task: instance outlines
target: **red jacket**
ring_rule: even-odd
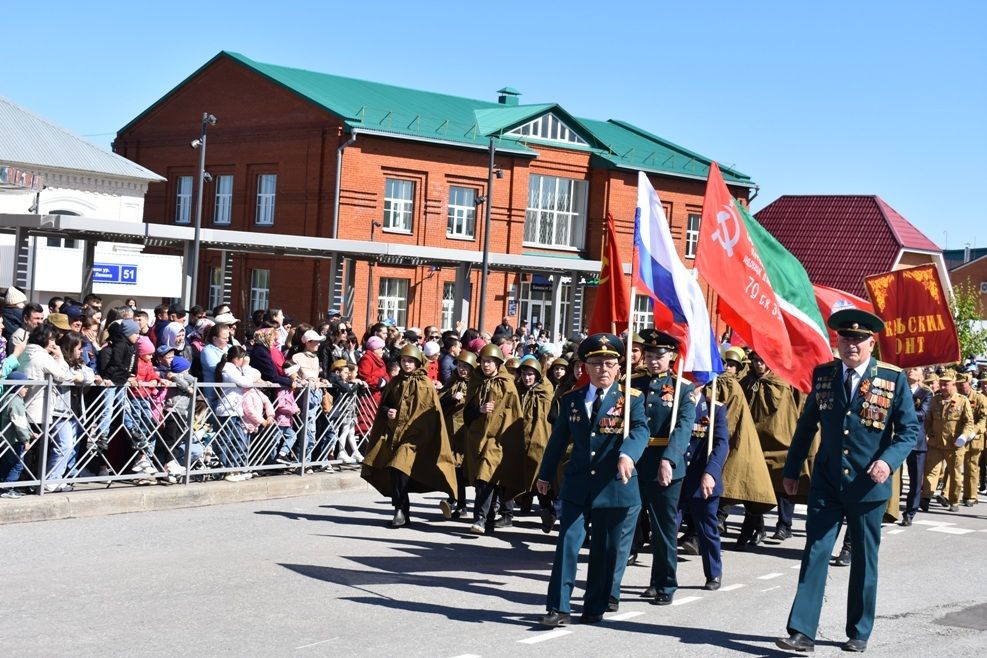
[[[132,393],[135,397],[148,398],[153,395],[154,389],[142,385],[151,381],[159,383],[163,381],[151,362],[138,357],[136,367],[136,376],[137,386],[133,387]]]

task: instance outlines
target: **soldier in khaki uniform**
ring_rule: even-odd
[[[972,387],[970,374],[966,373],[957,376],[957,387],[960,394],[966,396],[970,401],[972,409],[974,425],[974,436],[968,441],[964,462],[963,506],[971,506],[977,503],[977,494],[982,456],[985,446],[985,432],[987,432],[987,397]]]
[[[933,496],[945,461],[945,473],[948,480],[946,495],[950,511],[958,511],[962,484],[962,468],[966,450],[966,443],[973,437],[974,429],[973,415],[970,400],[958,393],[954,373],[948,370],[939,377],[940,393],[934,397],[930,410],[924,421],[929,442],[921,507],[923,511],[928,511],[929,499]],[[939,495],[938,500],[942,503],[944,499]]]

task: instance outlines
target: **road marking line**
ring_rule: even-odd
[[[482,657],[476,654],[463,654],[458,656],[452,657],[455,658],[480,658]]]
[[[606,621],[622,621],[644,615],[645,613],[642,611],[627,611],[629,612],[619,613],[605,618]]]
[[[735,583],[737,584],[733,584],[721,587],[719,591],[724,592],[733,591],[744,587],[747,585],[743,584]]]
[[[679,605],[683,605],[691,602],[700,600],[704,597],[698,596],[690,596],[674,600],[671,605],[675,606]]]
[[[773,587],[761,590],[759,591],[763,592],[766,592],[778,589],[780,589],[781,586],[775,586]]]
[[[757,577],[757,579],[764,580],[768,580],[783,576],[783,573],[770,573]]]
[[[916,519],[912,521],[914,525],[937,526],[952,526],[957,524],[951,522],[947,522],[930,520],[920,519]]]
[[[890,535],[894,535],[899,534],[905,531],[904,529],[894,529],[886,531],[886,534]]]
[[[952,527],[939,526],[937,527],[931,527],[927,529],[930,531],[939,532],[944,534],[961,535],[967,534],[975,532],[974,530],[965,529]]]
[[[790,567],[790,569],[799,569],[801,568],[801,564],[795,564]]]
[[[519,643],[528,644],[534,644],[561,637],[568,635],[573,632],[569,630],[557,629],[549,632],[544,632],[532,637],[518,641]]]
[[[338,635],[337,637],[333,637],[328,639],[297,647],[296,646],[296,650],[304,649],[337,640],[339,639]]]

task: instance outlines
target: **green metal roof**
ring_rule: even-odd
[[[200,72],[222,57],[230,58],[340,118],[350,130],[373,132],[400,138],[420,139],[475,148],[487,148],[489,137],[495,137],[496,149],[536,157],[539,140],[503,135],[508,131],[547,112],[552,112],[587,141],[598,165],[614,168],[639,169],[660,174],[706,179],[710,159],[676,145],[625,122],[578,119],[556,104],[509,105],[455,96],[257,62],[237,53],[223,51],[123,128],[123,132]],[[749,176],[721,165],[721,170],[726,181],[753,186]],[[587,150],[574,144],[552,142],[553,146]]]

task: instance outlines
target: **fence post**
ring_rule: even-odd
[[[306,459],[308,448],[308,424],[310,388],[306,386],[302,395],[302,403],[301,407],[302,417],[302,439],[300,461],[300,476],[304,476],[306,468]]]
[[[187,486],[190,482],[190,474],[191,460],[192,444],[194,440],[196,409],[198,397],[198,382],[193,383],[189,414],[189,418],[185,462],[184,485]]]
[[[46,378],[42,408],[42,427],[41,464],[39,475],[39,489],[38,494],[43,496],[45,492],[45,488],[47,465],[47,458],[50,439],[49,435],[51,427],[49,415],[52,402],[51,397],[53,390],[53,378],[49,373]]]

